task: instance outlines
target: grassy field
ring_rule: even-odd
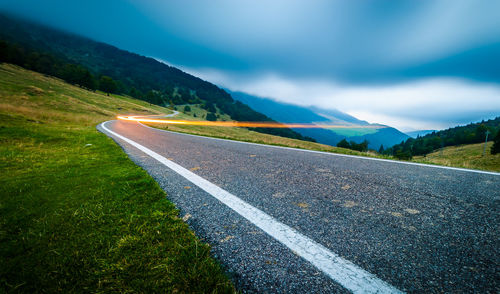
[[[484,143],[447,147],[442,150],[431,153],[424,157],[422,156],[414,157],[413,161],[424,163],[435,164],[447,166],[494,171],[500,172],[500,154],[492,155],[490,151],[493,144],[493,142],[488,142],[486,149],[486,154],[483,156]]]
[[[92,93],[57,80],[13,66],[2,64],[0,70],[0,293],[63,292],[94,292],[141,293],[160,292],[175,293],[198,292],[227,293],[235,290],[215,260],[211,258],[209,246],[200,242],[179,217],[176,209],[156,183],[145,171],[135,165],[111,139],[96,131],[95,124],[112,118],[117,114],[150,114],[169,113],[166,109],[128,98]]]

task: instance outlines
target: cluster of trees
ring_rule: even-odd
[[[487,131],[489,135],[487,140],[495,142],[491,148],[491,154],[495,154],[500,153],[500,117],[478,123],[472,123],[468,125],[456,127],[441,131],[431,133],[421,137],[407,139],[407,140],[386,149],[381,145],[378,151],[379,154],[391,155],[399,159],[410,160],[414,156],[421,155],[425,155],[444,147],[485,142]],[[368,150],[368,140],[358,143],[352,141],[348,142],[345,138],[336,145],[340,147],[364,152]]]
[[[13,19],[0,15],[0,38],[10,43],[3,42],[4,49],[4,61],[20,65],[36,71],[59,77],[69,82],[91,90],[100,89],[109,93],[125,94],[160,106],[171,106],[183,104],[202,104],[209,112],[216,113],[217,109],[222,113],[228,114],[232,119],[240,121],[273,121],[268,117],[255,111],[243,103],[235,101],[227,92],[212,84],[152,58],[142,56],[122,50],[112,46],[58,31],[42,26]],[[256,131],[303,140],[312,140],[290,129],[273,129],[257,128]]]
[[[48,53],[42,53],[22,47],[16,44],[12,44],[0,39],[0,62],[5,62],[15,64],[31,70],[60,78],[70,83],[92,91],[99,89],[107,93],[115,93],[118,88],[116,82],[111,78],[107,76],[102,76],[98,79],[86,68],[80,65],[67,62],[66,60],[54,56]]]
[[[369,142],[366,140],[360,143],[357,143],[353,141],[348,142],[344,137],[337,145],[337,147],[340,147],[355,150],[363,152],[365,152],[368,150],[368,146]]]
[[[500,117],[478,123],[472,123],[468,125],[456,127],[441,131],[431,133],[422,137],[410,138],[383,151],[383,154],[392,155],[398,158],[405,159],[410,159],[414,156],[427,154],[444,147],[466,144],[480,143],[485,141],[487,131],[489,134],[488,141],[490,141],[497,137],[500,129]]]

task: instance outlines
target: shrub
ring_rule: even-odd
[[[217,119],[216,115],[214,113],[210,112],[208,114],[207,112],[206,120],[209,121],[216,121]]]

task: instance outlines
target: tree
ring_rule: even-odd
[[[350,149],[356,150],[362,152],[364,152],[368,150],[368,146],[369,142],[365,139],[362,143],[357,143],[353,141],[350,141]]]
[[[67,63],[63,66],[59,75],[60,75],[62,79],[71,84],[76,84],[78,80],[79,72],[78,74],[78,69],[76,65]]]
[[[208,114],[207,112],[206,120],[209,121],[216,121],[217,119],[216,115],[214,113],[210,112]]]
[[[350,149],[351,147],[348,141],[345,138],[343,139],[338,143],[337,142],[337,147],[346,148]]]
[[[87,69],[83,69],[83,73],[79,82],[80,85],[85,88],[92,91],[95,91],[97,87],[97,83],[94,77]]]
[[[214,104],[210,102],[206,102],[202,107],[208,111],[211,112],[216,112],[216,109]]]
[[[157,105],[163,105],[164,103],[164,102],[159,91],[153,90],[151,90],[147,92],[144,99],[150,103]]]
[[[0,40],[0,62],[6,62],[10,61],[9,56],[10,47],[8,43],[2,40]]]
[[[129,92],[129,95],[135,98],[142,99],[143,95],[141,92],[134,87],[132,87]]]
[[[491,154],[496,154],[500,153],[500,129],[499,129],[496,136],[493,141],[495,142],[491,148]]]
[[[486,137],[486,133],[488,130],[488,129],[484,124],[480,124],[480,125],[476,127],[475,134],[476,135],[472,143],[473,143],[476,141],[481,141]]]
[[[187,106],[184,106],[184,112],[190,112],[191,110],[191,109],[189,105],[185,105]]]
[[[165,85],[164,89],[164,93],[168,96],[172,96],[174,92],[174,87],[172,85],[168,84],[166,85]]]
[[[383,154],[384,150],[383,144],[381,144],[379,149],[378,152],[379,154]]]
[[[178,91],[179,96],[180,94],[180,98],[183,102],[184,103],[189,103],[190,101],[191,96],[190,91],[184,88],[179,88]]]
[[[108,97],[110,93],[114,93],[116,91],[117,87],[116,83],[115,82],[111,77],[107,76],[103,76],[100,78],[99,85],[99,89],[108,94],[107,95]]]
[[[409,150],[404,151],[403,149],[399,149],[394,153],[394,157],[396,157],[398,159],[404,160],[408,160],[412,159],[412,156]]]

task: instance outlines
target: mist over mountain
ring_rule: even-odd
[[[369,148],[378,150],[379,146],[389,147],[399,143],[409,138],[409,136],[391,127],[377,129],[369,128],[370,124],[338,110],[324,109],[316,107],[304,107],[275,101],[241,92],[234,92],[227,90],[231,94],[233,98],[244,103],[275,120],[286,123],[316,123],[351,126],[361,126],[350,129],[294,129],[297,133],[314,138],[317,142],[330,145],[335,145],[340,141],[345,138],[349,141],[353,141],[359,143],[365,140],[369,140]]]
[[[306,107],[308,109],[309,109],[317,114],[327,118],[332,122],[339,122],[341,125],[343,121],[344,122],[350,123],[358,125],[370,125],[367,121],[361,120],[355,117],[341,111],[334,109],[326,109],[314,106]]]

